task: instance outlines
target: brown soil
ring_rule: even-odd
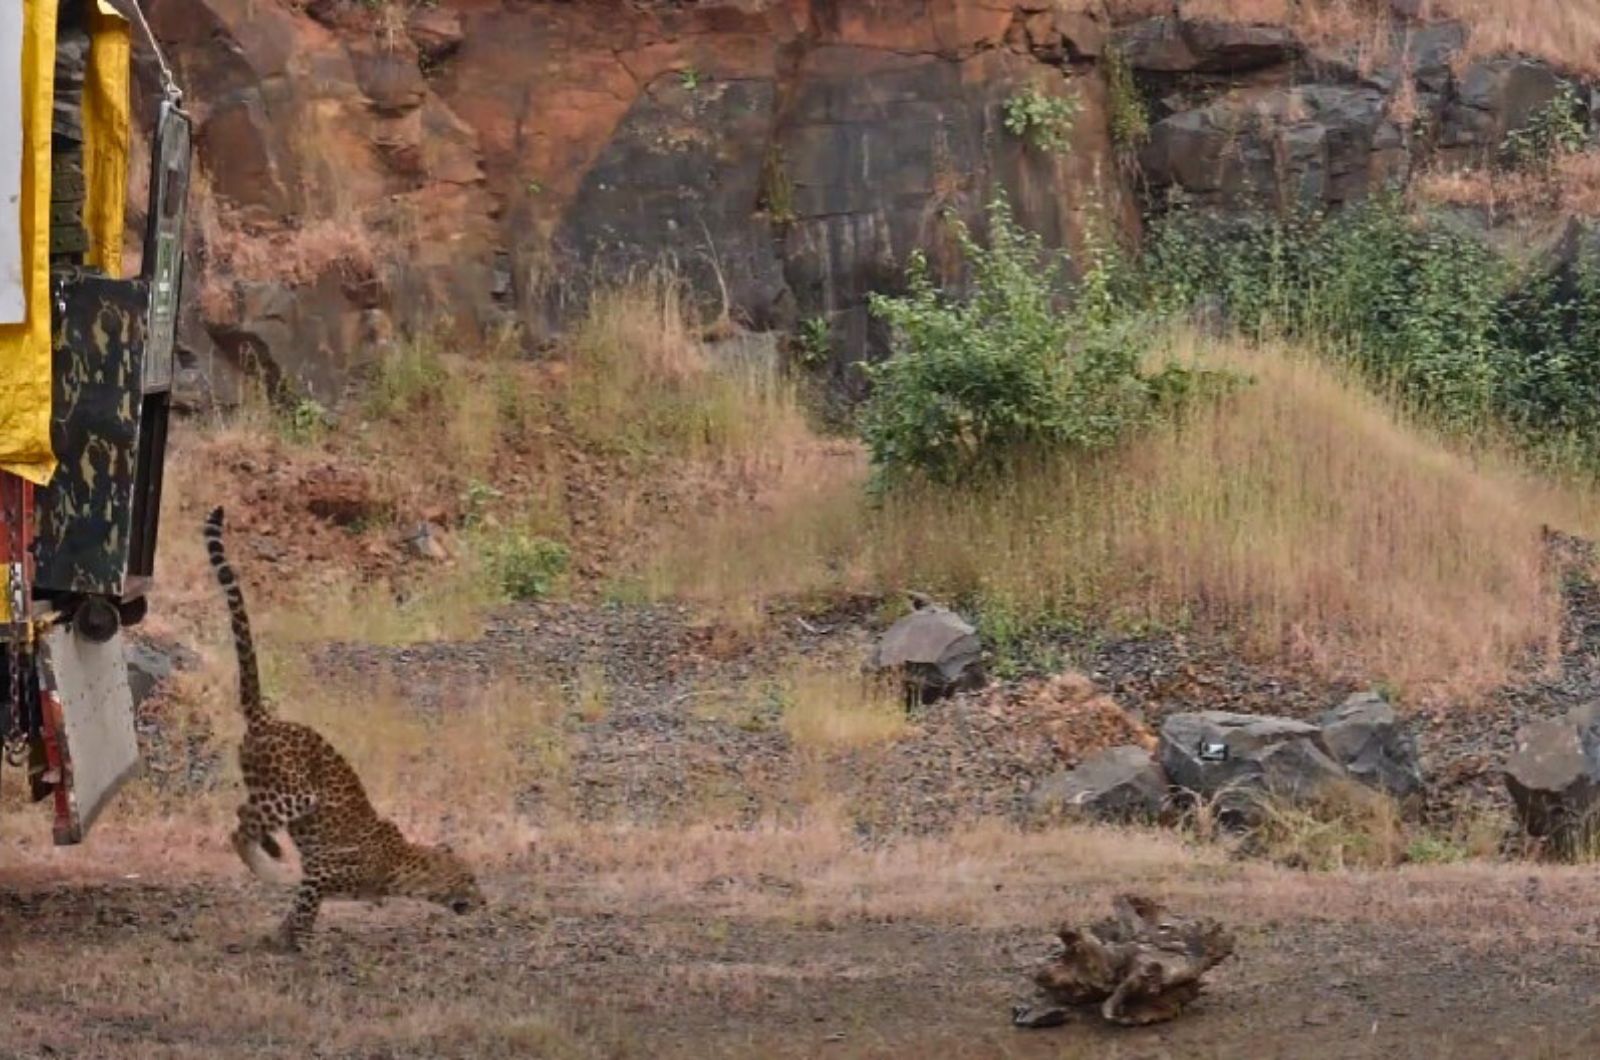
[[[1047,836],[1017,885],[999,886],[976,915],[852,913],[854,902],[816,896],[807,880],[747,877],[741,857],[682,865],[679,897],[537,856],[497,869],[488,880],[492,909],[469,919],[408,905],[331,907],[309,954],[288,958],[260,946],[283,903],[220,861],[195,873],[78,883],[10,882],[0,893],[0,1057],[408,1057],[473,1056],[892,1057],[1581,1057],[1600,1047],[1592,988],[1600,972],[1600,899],[1582,872],[1436,869],[1404,877],[1296,877],[1199,861],[1177,867],[1154,885],[1177,906],[1201,907],[1238,927],[1238,954],[1218,969],[1203,999],[1176,1023],[1143,1030],[1112,1030],[1091,1019],[1051,1030],[1019,1031],[1009,1025],[1010,1005],[1027,997],[1025,972],[1048,952],[1047,924],[1100,912],[1117,883],[1091,864],[1070,864]],[[887,868],[853,881],[860,893],[888,893]]]

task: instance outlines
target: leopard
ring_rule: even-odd
[[[443,906],[455,914],[474,913],[486,904],[472,869],[447,845],[430,846],[409,842],[398,827],[376,811],[354,767],[319,733],[310,726],[281,719],[262,691],[255,643],[242,589],[224,547],[224,510],[219,506],[209,512],[203,528],[208,558],[227,603],[238,671],[238,703],[246,723],[238,754],[247,798],[239,807],[231,845],[252,874],[270,882],[283,882],[284,851],[276,835],[285,831],[300,856],[301,872],[291,906],[274,940],[288,951],[300,951],[311,935],[324,899],[343,899],[382,904],[387,897],[417,899]]]

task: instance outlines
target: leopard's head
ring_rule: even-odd
[[[483,908],[485,901],[472,872],[465,862],[446,845],[432,847],[413,846],[404,864],[394,875],[395,890],[399,895],[429,901],[445,907],[458,914],[466,914]]]

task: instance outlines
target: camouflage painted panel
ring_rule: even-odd
[[[142,280],[117,280],[82,274],[57,278],[55,303],[60,314],[56,321],[52,437],[60,467],[40,498],[36,585],[40,590],[122,596],[129,560],[140,424],[145,318],[149,286]]]

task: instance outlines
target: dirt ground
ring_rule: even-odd
[[[1432,867],[1377,874],[1303,874],[1235,861],[1155,835],[1069,828],[1023,834],[1000,824],[866,851],[824,827],[761,832],[578,830],[535,837],[533,848],[486,873],[490,909],[467,918],[408,903],[330,905],[308,954],[281,956],[261,944],[285,906],[283,894],[249,880],[214,847],[198,859],[172,853],[179,841],[111,823],[93,853],[22,848],[27,869],[0,873],[0,1057],[859,1057],[1581,1057],[1600,1047],[1600,898],[1593,870],[1489,866]],[[1237,955],[1218,969],[1204,998],[1177,1023],[1146,1030],[1109,1029],[1088,1021],[1048,1030],[1012,1029],[1009,1006],[1029,999],[1026,972],[1049,952],[1051,924],[1103,914],[1113,893],[1129,888],[1166,898],[1176,909],[1220,916],[1238,931]]]
[[[566,718],[560,781],[515,794],[506,818],[448,825],[470,835],[491,908],[468,918],[407,902],[329,905],[308,953],[287,957],[262,945],[287,907],[287,893],[251,879],[224,846],[227,824],[120,800],[85,847],[57,851],[37,810],[0,814],[0,1058],[864,1057],[1551,1057],[1600,1056],[1600,890],[1595,869],[1508,862],[1403,867],[1379,872],[1305,873],[1244,860],[1169,833],[1026,824],[1026,785],[1091,745],[1127,739],[1094,710],[1027,682],[942,706],[882,749],[842,753],[817,772],[760,709],[707,709],[700,690],[750,687],[797,656],[845,665],[863,650],[864,627],[854,618],[807,624],[770,659],[759,645],[722,645],[678,610],[550,605],[510,610],[474,642],[400,649],[344,648],[317,653],[312,666],[339,690],[394,684],[418,713],[440,718],[454,707],[446,691],[495,674],[541,673],[576,679],[593,666],[606,687],[604,711]],[[1100,917],[1124,890],[1164,898],[1175,911],[1219,916],[1238,933],[1237,954],[1213,973],[1203,999],[1176,1023],[1145,1030],[1108,1029],[1092,1019],[1045,1031],[1012,1028],[1011,1006],[1032,1000],[1028,978],[1063,921]],[[232,751],[211,737],[149,750],[163,782],[215,796],[213,814],[233,796],[216,764]],[[1311,712],[1343,690],[1303,688],[1244,672],[1206,683],[1249,709],[1256,685]],[[1159,715],[1159,696],[1119,685],[1115,645],[1083,665],[1124,701]],[[1423,728],[1424,759],[1436,764],[1458,754],[1451,733]],[[1592,640],[1582,637],[1561,688],[1590,673]],[[418,760],[458,768],[460,749],[428,747]],[[1182,673],[1203,662],[1161,660],[1159,668]],[[1155,673],[1146,646],[1129,672]]]

